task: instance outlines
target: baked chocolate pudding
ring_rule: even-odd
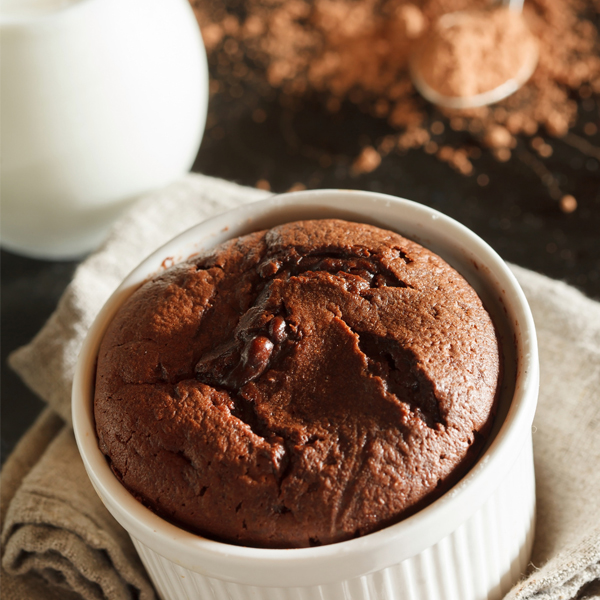
[[[500,369],[499,348],[493,323],[473,288],[439,256],[400,235],[368,225],[338,220],[318,220],[290,223],[238,238],[168,269],[138,288],[120,308],[104,335],[98,357],[94,410],[100,447],[118,478],[140,501],[161,516],[193,532],[225,542],[260,547],[287,548],[333,543],[369,533],[414,513],[446,491],[474,463],[490,429]]]

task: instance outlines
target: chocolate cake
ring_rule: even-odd
[[[334,543],[372,532],[415,512],[447,490],[474,462],[490,429],[499,379],[499,349],[493,323],[473,288],[439,256],[398,234],[368,225],[336,220],[294,222],[238,238],[162,272],[136,290],[121,307],[104,334],[98,358],[94,407],[99,445],[117,476],[131,493],[157,514],[192,532],[221,541],[250,546],[284,548]]]

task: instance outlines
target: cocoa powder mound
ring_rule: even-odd
[[[416,92],[409,75],[409,60],[417,45],[442,15],[459,10],[485,10],[490,4],[482,0],[428,0],[408,2],[399,0],[239,0],[226,3],[209,0],[191,0],[197,15],[209,55],[217,67],[218,79],[225,81],[231,96],[241,97],[243,90],[239,83],[251,83],[256,90],[279,90],[282,98],[300,97],[315,92],[321,95],[328,110],[335,113],[345,101],[368,107],[373,116],[387,119],[391,132],[376,149],[382,156],[394,149],[422,147],[467,176],[474,170],[464,149],[447,147],[438,148],[428,122],[426,102]],[[597,26],[591,21],[600,15],[600,2],[580,0],[526,0],[522,18],[540,48],[538,65],[528,82],[513,95],[494,105],[466,110],[440,109],[447,123],[454,131],[469,131],[501,161],[509,160],[516,135],[533,137],[543,131],[552,136],[564,137],[577,118],[577,105],[573,94],[600,95],[600,47]],[[502,74],[514,67],[514,56],[498,56],[498,69]],[[358,156],[355,171],[362,171],[362,159]],[[371,153],[368,168],[378,162]]]
[[[504,7],[490,9],[448,13],[433,24],[417,50],[413,63],[424,80],[433,90],[447,97],[471,97],[493,90],[513,78],[523,84],[532,71],[527,66],[536,62],[537,44],[520,13]]]

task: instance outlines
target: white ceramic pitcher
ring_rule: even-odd
[[[168,183],[190,169],[197,152],[205,125],[208,96],[208,76],[205,52],[196,20],[187,0],[0,0],[2,166],[1,171],[2,245],[9,250],[35,257],[57,259],[77,257],[99,245],[114,218],[140,194]]]

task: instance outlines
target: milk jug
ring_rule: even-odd
[[[167,184],[190,169],[196,155],[204,129],[208,97],[208,76],[206,58],[197,21],[187,0],[0,0],[1,88],[1,243],[6,249],[33,257],[53,259],[76,258],[100,244],[113,220],[141,194]]]

